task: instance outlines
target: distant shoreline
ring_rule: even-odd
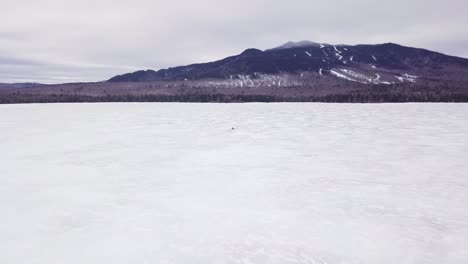
[[[177,95],[146,95],[136,96],[132,95],[122,96],[85,96],[81,95],[77,96],[71,95],[46,95],[23,94],[19,95],[14,95],[0,96],[0,104],[21,104],[44,103],[122,103],[126,102],[131,103],[223,103],[468,103],[468,96],[463,96],[431,97],[427,98],[417,97],[387,97],[383,95],[382,97],[365,97],[358,95],[338,95],[319,97],[304,97],[294,98],[257,95],[246,96],[240,95],[224,95],[220,94],[204,95],[195,94]]]
[[[387,103],[424,102],[468,102],[468,89],[462,85],[442,82],[436,84],[432,83],[377,85],[342,82],[323,83],[316,85],[307,83],[297,86],[265,87],[211,87],[202,82],[150,82],[116,83],[103,82],[95,83],[79,83],[48,85],[36,85],[24,87],[13,85],[5,85],[0,88],[0,104],[31,103],[63,103],[86,102],[183,102],[206,103],[279,102],[314,102],[337,103]]]

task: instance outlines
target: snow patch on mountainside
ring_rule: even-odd
[[[352,81],[364,83],[370,83],[374,80],[373,79],[362,74],[360,74],[354,71],[347,69],[338,69],[344,74],[346,74],[346,76],[354,78],[352,80]]]
[[[376,75],[376,79],[375,77],[374,82],[378,82],[380,80],[381,76],[378,74],[374,74]]]
[[[336,46],[333,46],[335,51],[336,51],[335,56],[337,56],[339,60],[342,60],[343,58],[342,54],[341,56],[342,51],[338,50]]]
[[[364,84],[392,84],[386,80],[382,80],[382,76],[380,74],[376,73],[375,72],[375,77],[366,75],[367,74],[357,72],[349,69],[335,69],[331,71],[330,71],[334,76],[343,79],[350,81],[363,83]]]
[[[394,76],[401,82],[407,81],[412,83],[416,83],[416,79],[420,77],[417,76],[408,74],[403,74],[400,76]]]
[[[212,80],[195,83],[194,86],[199,87],[226,88],[243,88],[266,87],[272,87],[276,86],[280,87],[287,86],[300,86],[301,84],[298,79],[288,74],[283,74],[277,75],[256,73],[253,75],[240,75],[226,79]],[[301,77],[303,77],[305,73],[301,73]]]
[[[357,82],[357,80],[355,80],[345,75],[334,70],[330,70],[330,73],[335,76],[339,78],[344,79],[350,81]]]

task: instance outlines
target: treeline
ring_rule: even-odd
[[[45,94],[26,94],[20,93],[0,95],[0,104],[31,103],[56,103],[107,102],[182,102],[205,103],[230,103],[253,102],[318,102],[341,103],[366,103],[403,102],[468,102],[468,94],[462,93],[440,93],[427,91],[423,91],[411,93],[401,93],[397,91],[389,91],[383,92],[376,89],[375,90],[357,91],[341,94],[333,94],[321,96],[279,96],[238,94],[234,95],[220,94],[202,94],[196,93],[192,94],[170,95],[116,95],[94,96],[74,94],[53,94],[49,95]]]

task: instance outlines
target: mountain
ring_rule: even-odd
[[[22,84],[0,85],[0,103],[84,102],[468,102],[468,60],[423,49],[407,47],[392,43],[373,45],[333,45],[308,41],[292,42],[267,50],[248,49],[240,54],[209,63],[203,63],[158,70],[145,70],[116,76],[105,82],[49,85]]]
[[[110,79],[109,82],[139,82],[162,81],[177,81],[186,80],[197,81],[210,79],[217,80],[234,80],[243,81],[245,85],[254,85],[256,80],[270,76],[288,75],[290,79],[295,77],[299,80],[306,74],[313,74],[317,76],[327,76],[351,82],[371,84],[380,84],[413,83],[423,80],[445,80],[452,81],[456,80],[467,81],[468,65],[468,59],[451,56],[423,49],[407,47],[392,43],[373,45],[336,45],[322,44],[309,41],[302,41],[298,42],[288,42],[281,46],[263,51],[256,49],[248,49],[238,55],[232,56],[218,61],[164,69],[158,71],[150,70],[139,71],[116,76]]]

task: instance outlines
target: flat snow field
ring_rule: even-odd
[[[240,263],[269,264],[302,263],[336,264],[355,263],[378,264],[436,264],[468,263],[468,104],[150,104],[58,104],[0,105],[0,263],[5,264],[149,264],[175,263],[180,264]]]

